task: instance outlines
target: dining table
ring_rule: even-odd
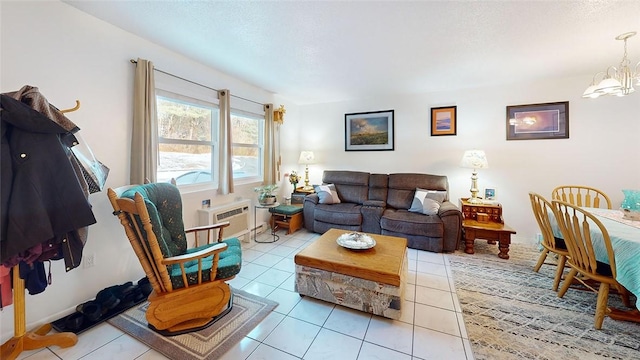
[[[640,221],[636,221],[625,218],[623,210],[583,207],[583,209],[594,215],[604,226],[609,234],[616,264],[616,281],[637,297],[636,309],[631,310],[609,309],[608,316],[614,319],[640,322],[640,267]],[[590,233],[597,260],[609,264],[608,256],[603,239],[603,235],[598,226],[590,226]],[[549,216],[554,235],[559,238],[563,238],[556,220],[553,216]]]

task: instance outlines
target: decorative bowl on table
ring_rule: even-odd
[[[370,236],[366,234],[357,232],[352,232],[350,233],[346,233],[339,236],[336,241],[340,246],[350,249],[357,250],[371,249],[376,245],[376,241]]]

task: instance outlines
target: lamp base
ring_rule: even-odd
[[[468,199],[467,202],[471,204],[481,204],[483,203],[482,199],[480,199],[476,197],[472,197]]]
[[[477,197],[477,195],[479,191],[477,187],[477,179],[478,179],[477,175],[477,171],[478,170],[474,169],[471,179],[472,179],[472,184],[470,190],[472,196],[469,198],[468,202],[472,204],[481,204],[482,200]]]
[[[309,185],[309,170],[308,165],[306,165],[305,170],[305,185],[303,189],[306,190],[311,190],[313,187]]]

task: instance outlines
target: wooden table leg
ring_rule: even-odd
[[[510,234],[508,233],[500,233],[499,238],[499,252],[498,256],[503,259],[509,259],[509,255],[508,255],[510,243]]]
[[[465,229],[464,233],[465,235],[465,253],[470,254],[474,254],[474,252],[475,230],[471,229]]]

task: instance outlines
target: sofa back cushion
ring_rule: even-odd
[[[324,184],[334,184],[339,198],[340,198],[341,202],[348,203],[362,204],[368,199],[369,185],[369,180],[370,174],[366,172],[348,171],[328,171],[324,171],[322,180]]]
[[[411,208],[416,188],[432,190],[446,191],[445,201],[448,201],[448,181],[446,176],[425,174],[407,173],[388,174],[388,186],[387,205],[393,208],[400,209],[407,209]]]
[[[370,174],[369,191],[369,200],[384,201],[386,202],[387,197],[388,183],[388,174]]]

